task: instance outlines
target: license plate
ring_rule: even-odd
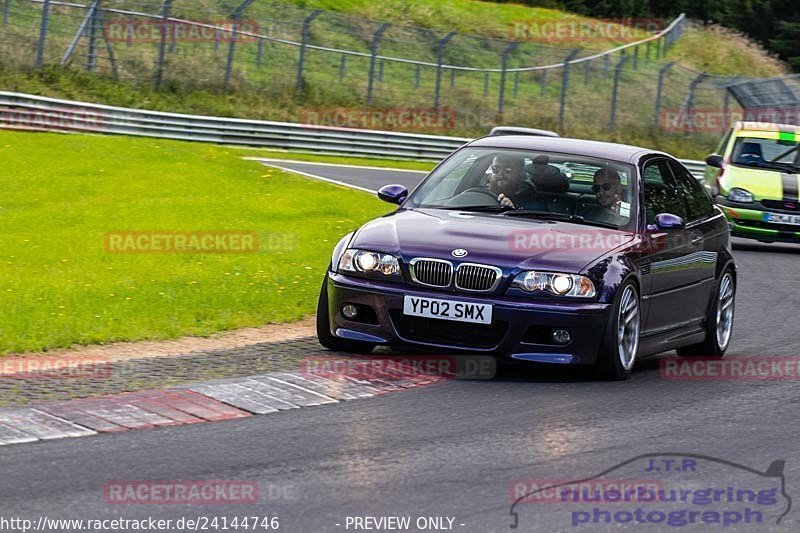
[[[435,299],[405,295],[404,300],[404,315],[484,324],[490,324],[492,320],[492,305],[449,300]]]
[[[772,223],[794,225],[800,225],[800,215],[788,214],[768,213],[764,213],[764,217],[763,219],[765,222]]]

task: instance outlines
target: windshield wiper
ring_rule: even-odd
[[[579,224],[583,224],[604,227],[611,229],[620,229],[617,225],[605,222],[585,219],[585,217],[578,215],[543,211],[527,210],[515,210],[506,212],[504,216],[524,217],[529,218],[562,220]]]
[[[458,210],[478,212],[482,212],[503,213],[514,209],[513,207],[504,205],[482,205],[460,206],[427,205],[422,205],[421,208],[432,208],[450,210]]]

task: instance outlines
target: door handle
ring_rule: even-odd
[[[697,245],[702,243],[704,239],[702,235],[696,234],[692,236],[691,243],[693,245]]]

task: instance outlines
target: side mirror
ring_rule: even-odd
[[[723,168],[723,156],[716,154],[711,154],[704,160],[709,166],[717,168]]]
[[[380,199],[386,202],[399,205],[405,200],[408,195],[408,191],[405,186],[396,184],[386,185],[379,190],[377,194]]]
[[[683,218],[679,216],[669,213],[661,213],[656,216],[656,223],[659,229],[667,230],[668,229],[681,229],[685,228],[685,222]]]

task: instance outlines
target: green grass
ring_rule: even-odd
[[[314,312],[319,287],[332,248],[339,237],[371,218],[392,210],[372,195],[266,168],[258,163],[241,160],[242,151],[201,144],[121,137],[1,132],[0,149],[4,170],[0,175],[2,231],[0,235],[0,264],[4,268],[0,284],[0,353],[43,350],[56,347],[126,340],[171,338],[187,334],[204,335],[217,331],[272,322],[292,321]],[[252,231],[280,236],[280,243],[258,254],[113,254],[104,249],[104,234],[119,231]]]

